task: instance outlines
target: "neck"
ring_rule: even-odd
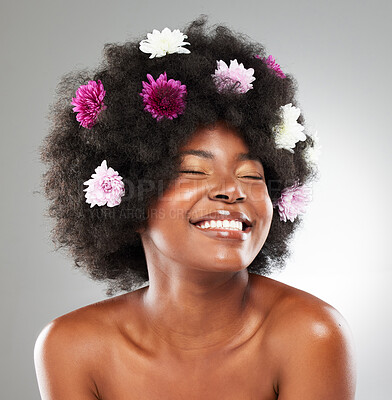
[[[184,271],[180,274],[175,274],[159,268],[149,268],[150,285],[143,294],[143,308],[149,322],[155,333],[167,344],[179,350],[196,350],[209,349],[215,346],[222,346],[242,331],[246,325],[246,320],[249,315],[249,295],[250,277],[246,269],[234,272],[216,272],[196,270],[187,270],[176,268],[176,271]]]

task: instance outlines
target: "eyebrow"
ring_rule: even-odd
[[[206,159],[210,159],[214,160],[215,158],[214,154],[213,153],[209,151],[192,149],[190,150],[185,150],[181,152],[180,151],[180,156],[187,155],[189,154],[192,155],[198,156]],[[237,161],[246,161],[250,160],[254,161],[258,161],[262,163],[260,158],[256,155],[249,153],[237,153]]]

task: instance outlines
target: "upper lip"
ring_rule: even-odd
[[[252,223],[250,219],[245,213],[237,211],[221,210],[216,210],[210,213],[193,219],[190,219],[190,223],[194,224],[201,221],[210,220],[236,220],[240,221],[248,226],[252,226]]]

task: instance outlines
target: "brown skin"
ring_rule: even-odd
[[[148,228],[140,232],[146,256],[150,280],[148,287],[81,308],[54,320],[39,334],[35,349],[35,363],[42,400],[142,400],[168,399],[239,400],[353,400],[355,390],[355,372],[350,334],[345,321],[335,309],[312,295],[268,278],[248,273],[246,268],[260,251],[268,234],[272,216],[272,206],[264,179],[258,180],[250,177],[264,177],[262,163],[252,160],[236,161],[237,153],[247,153],[249,149],[237,133],[223,124],[218,124],[212,129],[199,129],[181,150],[195,149],[213,152],[215,159],[206,159],[193,155],[184,156],[181,170],[199,171],[204,174],[182,173],[151,209]],[[243,241],[211,238],[189,223],[190,219],[218,209],[245,212],[254,223],[249,238]]]

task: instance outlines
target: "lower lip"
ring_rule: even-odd
[[[238,240],[243,241],[247,240],[250,234],[251,228],[252,227],[247,227],[245,231],[240,231],[219,229],[213,229],[209,228],[205,229],[201,228],[194,224],[190,224],[193,226],[204,234],[210,237],[219,239],[234,240]]]

